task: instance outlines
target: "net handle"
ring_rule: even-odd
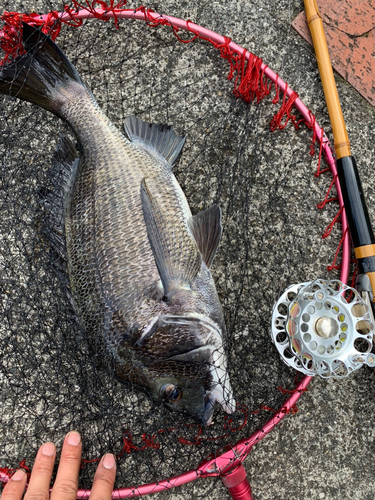
[[[222,477],[227,475],[240,465],[249,454],[253,446],[269,433],[291,410],[296,404],[310,382],[312,377],[304,376],[301,381],[283,406],[264,426],[249,437],[240,441],[220,455],[206,460],[195,469],[169,479],[136,487],[124,488],[119,488],[112,492],[112,499],[132,498],[159,492],[194,481],[200,477],[218,476]],[[248,61],[251,53],[227,38],[190,21],[160,14],[144,7],[137,9],[128,9],[107,11],[103,9],[82,10],[59,13],[56,18],[66,22],[75,20],[121,18],[140,20],[151,26],[162,24],[171,26],[175,33],[179,30],[187,31],[194,35],[192,40],[179,40],[185,43],[198,38],[220,45],[227,44],[230,50],[243,56]],[[350,241],[347,221],[341,189],[339,184],[335,162],[329,141],[323,130],[316,121],[314,116],[298,97],[294,101],[294,105],[301,114],[314,133],[320,143],[324,155],[333,176],[341,212],[342,240],[342,260],[340,278],[342,282],[347,283],[349,274],[350,254]],[[289,98],[293,93],[292,89],[262,61],[261,72],[280,90]],[[47,21],[49,14],[35,16],[35,21],[30,23],[38,26],[43,22]],[[92,491],[80,489],[77,493],[77,499],[88,499]],[[9,480],[9,476],[0,471],[0,481],[5,483]]]

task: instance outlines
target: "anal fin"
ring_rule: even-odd
[[[66,137],[62,137],[58,145],[52,160],[52,165],[50,171],[49,187],[40,190],[41,202],[46,214],[46,233],[49,241],[56,252],[62,260],[66,261],[65,217],[66,205],[68,202],[78,167],[79,161],[77,157],[75,149],[71,141]]]

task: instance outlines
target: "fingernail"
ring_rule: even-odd
[[[20,481],[25,478],[25,474],[26,475],[24,471],[20,469],[18,469],[11,478],[12,481]]]
[[[46,456],[53,456],[55,452],[55,446],[54,444],[50,442],[51,443],[45,443],[42,448],[42,454]]]
[[[115,465],[115,459],[113,455],[111,454],[106,454],[103,459],[103,466],[107,469],[112,469]]]
[[[68,444],[76,446],[80,444],[81,440],[80,434],[78,432],[74,431],[73,431],[68,434],[68,438],[67,440]]]

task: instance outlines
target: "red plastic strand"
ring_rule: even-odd
[[[335,224],[339,221],[340,221],[341,214],[343,209],[343,207],[341,207],[333,219],[328,225],[326,228],[326,229],[322,236],[323,239],[327,238],[331,233]]]
[[[0,46],[5,51],[5,56],[0,65],[17,56],[24,53],[21,34],[21,21],[25,22],[34,26],[39,26],[43,32],[49,34],[54,41],[61,31],[61,23],[74,27],[82,26],[83,20],[77,17],[79,9],[85,10],[98,19],[105,21],[109,21],[108,12],[113,14],[115,25],[118,29],[118,18],[117,14],[126,4],[126,0],[104,2],[103,0],[73,0],[73,7],[65,6],[64,11],[70,19],[61,19],[60,14],[54,10],[44,18],[36,14],[27,15],[14,12],[5,12],[1,18],[5,23],[0,34]],[[262,69],[262,60],[244,49],[241,55],[230,48],[231,39],[225,36],[224,43],[220,44],[213,41],[200,34],[191,27],[191,21],[187,21],[187,29],[194,35],[188,39],[182,39],[179,35],[179,29],[172,24],[167,17],[155,13],[142,5],[135,10],[143,12],[148,26],[153,27],[160,25],[167,25],[171,27],[176,38],[182,43],[190,43],[198,38],[207,41],[220,51],[220,56],[228,61],[230,68],[227,79],[234,80],[233,94],[237,97],[242,99],[246,102],[251,102],[256,99],[258,103],[266,96],[270,94],[273,83],[265,76],[266,66]],[[297,120],[296,116],[291,112],[298,95],[295,91],[287,97],[288,85],[284,90],[283,101],[280,109],[271,120],[270,127],[271,131],[284,129],[290,121],[297,130],[301,123],[305,123],[313,132],[310,148],[310,155],[315,155],[315,145],[317,138],[314,115],[309,111],[310,121],[303,119]],[[237,432],[247,424],[249,412],[248,408],[238,405],[236,409],[243,413],[244,418],[239,427],[233,426],[233,417],[225,416],[224,426],[225,434],[215,438],[202,438],[202,427],[197,424],[188,425],[184,428],[196,427],[197,433],[191,440],[182,437],[177,438],[182,443],[188,445],[198,445],[205,441],[216,441],[227,437],[233,432]],[[143,446],[136,446],[129,431],[122,435],[123,446],[117,458],[121,457],[125,453],[130,453],[134,451],[141,451],[147,448],[159,448],[160,444],[156,441],[157,435],[166,432],[162,430],[151,436],[143,434],[142,438]],[[320,170],[324,131],[321,129],[320,145],[317,171],[314,176],[318,177],[330,168]],[[345,232],[340,241],[332,265],[327,267],[328,270],[339,269],[341,265],[336,265],[337,258],[347,232]],[[340,218],[342,210],[341,208],[327,228],[322,237],[327,238],[332,230],[334,225]],[[328,203],[338,198],[329,198],[329,194],[334,184],[335,178],[331,183],[324,200],[317,207],[321,209]],[[277,84],[278,78],[277,74],[275,84],[275,95],[271,103],[276,104],[280,101],[280,89]],[[295,404],[290,408],[284,406],[280,412],[295,414],[298,410]],[[293,394],[299,390],[287,390],[280,387],[279,390],[284,394]],[[82,460],[82,467],[88,463],[99,462],[99,457],[91,460]],[[15,469],[0,469],[2,473],[11,474]],[[276,410],[266,406],[260,408],[278,414]],[[19,465],[27,470],[30,469],[22,461]],[[97,6],[104,10],[104,14],[97,12]],[[177,428],[166,431],[171,433],[182,428]]]
[[[317,204],[317,208],[319,209],[323,209],[327,203],[329,203],[333,201],[337,201],[338,199],[337,195],[336,197],[329,198],[330,193],[332,189],[335,184],[337,178],[337,174],[332,180],[330,185],[326,193],[325,197],[323,201]]]
[[[320,171],[321,162],[321,158],[323,146],[323,140],[324,132],[322,127],[321,131],[320,144],[319,156],[318,161],[318,165],[316,173],[315,174],[314,173],[315,177],[319,177],[322,174],[328,171],[330,171],[330,169],[329,167],[325,169],[321,170]]]
[[[26,54],[22,44],[22,22],[35,26],[41,27],[43,33],[50,35],[53,40],[55,40],[60,32],[61,27],[61,23],[59,19],[59,14],[57,11],[53,11],[48,14],[46,20],[37,14],[20,14],[16,12],[6,12],[0,17],[3,22],[4,20],[4,25],[0,34],[0,47],[5,52],[5,56],[0,63],[0,65],[4,65],[7,61],[11,60],[20,55]]]
[[[284,388],[280,386],[278,386],[277,389],[280,392],[285,395],[288,394],[293,394],[297,392],[306,392],[308,391],[307,387],[306,389],[295,389],[289,390]]]
[[[231,54],[227,58],[228,62],[232,62],[231,71],[228,77],[230,80],[232,77],[235,69],[237,73],[235,80],[233,92],[235,96],[240,98],[249,103],[256,99],[258,103],[267,95],[270,93],[272,87],[272,83],[268,84],[264,75],[265,68],[261,71],[262,60],[253,54],[245,50],[244,50],[240,58],[234,59]],[[247,62],[246,59],[246,55],[249,54]],[[236,65],[233,65],[233,61],[235,61]],[[224,57],[223,52],[220,56]]]
[[[312,110],[309,110],[310,124],[307,123],[308,128],[312,129],[313,131],[313,136],[311,140],[310,147],[310,156],[314,156],[316,152],[315,151],[315,145],[317,138],[317,136],[315,126],[316,121],[315,116],[311,111]]]
[[[274,116],[271,121],[270,126],[271,131],[275,131],[277,129],[282,130],[285,128],[289,121],[291,121],[295,128],[298,129],[300,123],[306,121],[304,120],[297,121],[296,115],[291,114],[291,111],[294,105],[295,100],[298,98],[298,94],[296,92],[292,92],[292,93],[287,101],[287,90],[288,88],[287,83],[284,92],[283,101],[282,105],[279,111]],[[285,116],[286,118],[283,124],[282,121]]]
[[[280,75],[276,74],[275,86],[275,90],[276,92],[275,96],[272,101],[272,104],[277,104],[279,102],[280,96],[280,91],[279,87],[277,83]]]
[[[187,25],[187,29],[195,36],[189,39],[182,39],[178,34],[179,28],[173,25],[168,19],[168,17],[161,16],[160,14],[156,14],[152,9],[149,9],[144,6],[141,6],[137,8],[136,7],[135,12],[142,12],[145,16],[146,24],[150,27],[156,27],[160,25],[170,26],[171,27],[176,38],[182,43],[189,43],[193,41],[198,38],[204,38],[199,33],[194,31],[189,25],[193,22],[189,20],[186,21]]]
[[[340,270],[341,268],[341,262],[340,264],[336,264],[340,250],[343,244],[343,242],[346,236],[348,230],[346,227],[346,229],[340,240],[340,241],[335,253],[334,259],[331,265],[329,266],[327,266],[327,269],[330,273],[333,269]]]
[[[148,448],[160,449],[160,444],[155,441],[157,434],[165,432],[162,430],[152,436],[145,433],[142,436],[142,442],[145,443],[141,446],[136,446],[133,442],[132,435],[128,431],[123,434],[122,438],[123,446],[120,452],[116,455],[116,459],[118,459],[125,454],[129,454],[134,451],[142,451]],[[91,459],[83,459],[81,462],[81,469],[87,464],[99,462],[101,458],[95,458]]]
[[[26,472],[27,476],[27,480],[29,480],[31,472],[29,467],[26,465],[26,461],[24,458],[23,460],[19,462],[19,466],[15,468],[11,468],[3,467],[5,468],[0,468],[0,473],[7,475],[9,477],[11,477],[17,470],[22,469]],[[6,481],[0,481],[3,487],[6,485]]]
[[[77,14],[79,10],[85,10],[92,14],[96,18],[107,22],[110,18],[106,14],[112,11],[114,20],[115,27],[118,28],[118,20],[117,13],[121,11],[125,6],[128,0],[119,0],[115,5],[115,0],[109,0],[109,3],[103,0],[87,0],[83,3],[81,3],[77,0],[72,0],[73,8],[65,6],[64,10],[71,16],[72,20],[74,20],[74,14]],[[106,13],[98,13],[96,9],[103,9]]]
[[[286,406],[282,407],[281,412],[287,414],[294,414],[298,412],[299,411],[296,405],[294,405],[290,408],[289,408]],[[273,413],[276,415],[280,412],[279,411],[267,406],[263,405],[262,404],[261,409],[272,412]]]
[[[284,395],[287,395],[285,394],[291,395],[297,393],[307,392],[309,390],[306,388],[300,389],[298,387],[300,383],[298,375],[298,373],[295,378],[295,388],[293,389],[286,389],[281,386],[278,386],[277,389],[279,391]],[[284,405],[280,412],[282,412],[286,414],[294,414],[298,412],[298,409],[296,405],[294,405],[288,409],[287,405]],[[263,405],[260,408],[263,410],[270,411],[276,414],[280,413],[279,412],[270,407]],[[259,413],[259,411],[257,412],[251,412],[254,413]]]
[[[284,395],[289,394],[294,394],[298,392],[300,393],[305,392],[309,391],[308,390],[307,388],[302,389],[298,388],[300,386],[301,380],[300,381],[301,378],[300,373],[296,373],[294,381],[295,387],[295,388],[290,390],[288,389],[283,388],[282,386],[278,386],[277,389],[280,392]]]

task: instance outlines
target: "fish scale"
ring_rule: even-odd
[[[204,426],[211,423],[216,402],[230,414],[236,409],[227,369],[227,360],[223,344],[226,334],[224,318],[210,270],[221,236],[221,211],[215,205],[193,217],[185,197],[172,171],[173,164],[181,150],[185,139],[175,134],[170,127],[146,123],[135,117],[126,118],[125,127],[129,140],[117,130],[104,114],[70,62],[50,38],[23,23],[23,42],[26,53],[0,68],[0,91],[34,103],[56,114],[68,123],[77,137],[81,155],[79,161],[70,141],[66,138],[61,141],[55,156],[51,172],[55,193],[48,193],[45,205],[50,212],[51,242],[66,265],[76,314],[88,338],[93,340],[97,355],[112,367],[114,358],[117,377],[142,387],[156,400],[172,409],[196,417]]]

